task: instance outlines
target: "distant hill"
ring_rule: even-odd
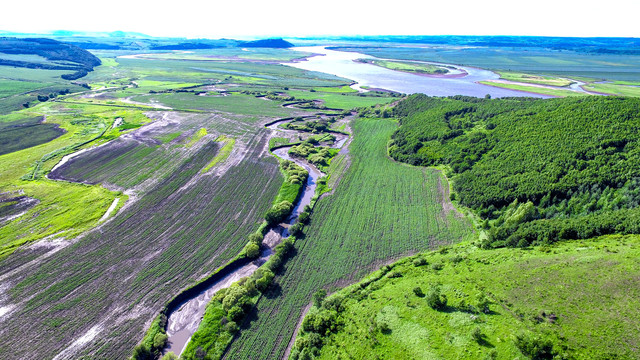
[[[0,37],[0,53],[15,55],[37,55],[49,60],[46,62],[38,62],[28,59],[4,59],[0,57],[0,65],[53,70],[72,70],[74,73],[62,75],[62,79],[73,80],[83,77],[95,67],[100,65],[101,61],[95,56],[82,48],[55,40],[42,38],[22,38]]]
[[[245,47],[252,48],[250,47],[259,48],[289,48],[294,46],[293,44],[287,41],[280,38],[275,39],[266,39],[253,41],[243,42],[238,42],[238,47]]]
[[[188,40],[173,44],[151,46],[150,50],[183,50],[208,49],[230,47],[257,48],[289,48],[295,46],[289,42],[279,38],[277,39],[266,39],[251,41],[242,41],[226,39],[215,40],[201,39]]]

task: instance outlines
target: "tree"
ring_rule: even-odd
[[[172,352],[168,352],[160,359],[163,360],[178,360],[178,356],[174,353]]]
[[[258,258],[260,254],[260,247],[256,244],[252,242],[245,246],[245,253],[248,258]]]
[[[320,308],[327,294],[326,290],[324,289],[320,289],[313,294],[313,305],[316,307]]]
[[[427,303],[430,307],[436,310],[441,310],[445,308],[447,304],[447,298],[445,294],[441,294],[441,290],[439,285],[434,285],[436,286],[432,286],[426,297]]]
[[[267,213],[265,217],[266,221],[271,225],[274,225],[284,221],[291,211],[294,205],[290,202],[285,200],[273,206]]]

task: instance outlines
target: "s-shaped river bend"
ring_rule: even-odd
[[[168,342],[164,352],[173,352],[178,355],[184,351],[191,337],[200,325],[207,305],[211,299],[219,290],[230,287],[233,283],[252,274],[272,256],[272,249],[279,241],[264,245],[259,258],[246,264],[231,265],[223,270],[224,275],[194,296],[181,304],[173,311],[168,314],[167,327]],[[291,146],[285,146],[272,151],[275,155],[283,159],[289,160],[306,169],[309,175],[303,191],[294,205],[294,209],[287,220],[271,231],[277,234],[269,234],[265,237],[281,239],[289,236],[288,227],[294,223],[307,204],[309,205],[315,193],[318,179],[325,175],[313,165],[304,160],[290,156],[288,152]],[[267,128],[275,132],[280,131],[286,132],[301,133],[298,131],[279,128],[280,124],[292,121],[291,117],[271,123]],[[332,133],[336,138],[332,148],[342,148],[349,136],[338,133]]]

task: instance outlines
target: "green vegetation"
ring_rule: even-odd
[[[205,172],[220,163],[224,162],[229,156],[235,144],[235,139],[227,137],[223,135],[216,139],[216,142],[224,143],[218,153],[211,162],[204,167],[201,172]]]
[[[389,69],[399,71],[421,74],[440,75],[446,74],[450,71],[444,67],[430,64],[422,63],[411,62],[397,61],[381,60],[359,59],[358,61],[375,65]]]
[[[304,228],[304,236],[295,242],[296,254],[286,265],[286,272],[276,278],[276,285],[259,300],[251,317],[243,324],[243,328],[225,356],[234,359],[276,358],[283,356],[302,310],[312,299],[312,295],[321,288],[330,288],[333,284],[354,281],[378,263],[416,251],[456,242],[463,238],[473,236],[469,224],[449,207],[444,207],[448,202],[446,196],[446,181],[437,170],[412,167],[391,161],[387,156],[386,145],[390,136],[397,127],[397,123],[390,119],[360,119],[353,123],[354,136],[348,154],[338,154],[331,163],[328,173],[333,184],[339,183],[331,195],[320,199],[315,205],[309,224]],[[348,169],[344,162],[350,162]]]
[[[635,83],[630,85],[615,83],[610,84],[608,83],[591,83],[583,87],[587,90],[607,94],[622,96],[636,97],[640,97],[640,87]]]
[[[488,236],[482,240],[484,246],[523,246],[549,243],[562,239],[584,239],[600,235],[616,233],[640,233],[637,223],[639,212],[636,186],[640,172],[637,145],[639,127],[640,100],[629,98],[592,97],[580,99],[505,99],[493,100],[459,97],[444,99],[416,95],[399,104],[393,111],[401,118],[402,126],[393,136],[388,153],[397,160],[424,166],[445,165],[449,170],[457,200],[477,213]]]
[[[524,73],[511,72],[507,71],[497,71],[501,78],[510,81],[543,85],[548,85],[552,86],[565,87],[575,83],[575,82],[569,79],[550,76],[536,75]]]
[[[566,89],[556,89],[548,87],[522,84],[510,83],[506,83],[495,81],[480,81],[479,83],[490,86],[498,87],[529,92],[539,94],[548,95],[556,97],[586,96],[589,96],[589,94],[583,92]]]
[[[42,118],[35,117],[5,122],[0,122],[0,155],[2,155],[34,146],[51,141],[64,133],[57,124],[48,124],[42,123]]]
[[[412,256],[378,270],[359,282],[335,293],[312,307],[303,322],[290,359],[386,358],[401,359],[424,358],[489,359],[548,359],[552,358],[589,359],[636,358],[634,323],[640,320],[638,313],[638,268],[635,260],[639,255],[640,238],[636,236],[611,236],[578,242],[566,242],[524,250],[505,249],[481,250],[467,244]]]
[[[589,51],[598,49],[588,45],[584,46],[576,45],[569,46],[570,51],[558,51],[559,44],[552,44],[556,39],[540,37],[521,37],[511,42],[518,45],[489,46],[495,42],[491,39],[483,39],[484,45],[480,46],[458,47],[459,42],[473,41],[472,37],[462,40],[444,41],[445,47],[420,46],[386,47],[375,46],[367,47],[342,47],[337,49],[351,51],[388,59],[431,61],[440,63],[466,65],[483,68],[522,73],[553,75],[578,80],[582,78],[615,80],[622,81],[640,81],[640,74],[637,70],[639,64],[637,54],[633,54],[633,45],[629,48],[632,52],[604,52],[595,54]],[[523,51],[521,43],[528,43],[533,47]],[[603,40],[610,43],[611,37]],[[564,43],[566,39],[558,39]],[[443,43],[442,39],[435,43]]]

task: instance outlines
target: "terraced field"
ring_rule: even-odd
[[[358,119],[353,125],[354,137],[347,154],[342,154],[333,160],[330,172],[334,186],[336,178],[341,178],[334,192],[317,203],[305,239],[296,242],[296,255],[286,264],[285,269],[276,280],[277,285],[259,302],[252,318],[244,323],[239,337],[233,342],[225,358],[230,359],[264,359],[279,358],[284,355],[303,309],[310,303],[312,294],[322,288],[329,289],[355,281],[368,271],[392,259],[445,244],[454,243],[472,234],[470,224],[451,207],[447,199],[448,187],[440,172],[434,169],[416,168],[393,162],[386,156],[386,143],[397,125],[392,119]],[[339,173],[346,169],[345,162],[351,163],[345,173]]]

